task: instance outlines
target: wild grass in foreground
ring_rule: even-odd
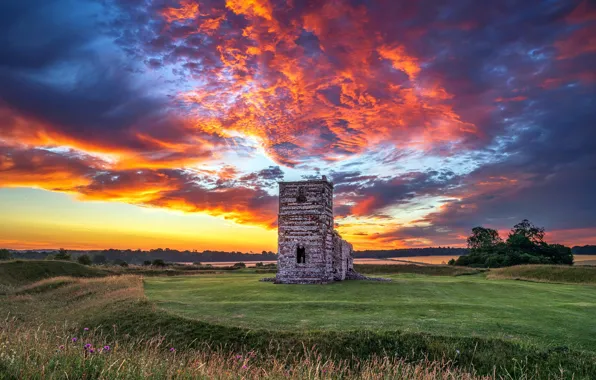
[[[368,330],[339,328],[332,331],[311,330],[301,326],[287,331],[247,328],[188,318],[166,312],[145,297],[142,278],[138,276],[120,275],[100,278],[76,278],[62,277],[47,279],[13,289],[9,294],[0,295],[0,316],[9,315],[15,319],[0,327],[0,333],[7,337],[0,339],[0,353],[11,355],[0,359],[0,373],[6,378],[61,378],[68,374],[72,378],[104,378],[114,378],[116,369],[130,368],[131,375],[116,374],[122,378],[139,378],[147,375],[156,378],[236,378],[279,377],[310,378],[322,377],[343,378],[364,377],[365,369],[376,370],[386,362],[403,367],[386,369],[403,375],[394,375],[386,373],[366,375],[370,378],[420,378],[403,371],[415,371],[423,374],[441,369],[434,378],[466,378],[466,373],[504,378],[561,379],[596,379],[596,355],[592,352],[554,344],[536,345],[485,336],[441,335],[391,329]],[[244,297],[245,303],[254,303],[253,296],[264,297],[263,290],[269,289],[279,292],[300,291],[300,287],[284,287],[258,282],[259,274],[237,274],[226,276],[200,276],[201,281],[193,286],[194,291],[211,292],[223,282],[232,287],[214,303],[198,303],[204,307],[213,308],[223,300],[228,303],[236,297]],[[395,289],[412,292],[416,285],[407,283],[435,281],[428,284],[437,289],[445,289],[449,282],[463,282],[467,295],[481,283],[492,284],[502,293],[499,283],[529,288],[555,287],[559,289],[590,290],[588,286],[555,285],[486,280],[481,276],[430,278],[410,274],[396,277]],[[349,294],[356,296],[363,292],[370,298],[373,284],[362,282],[347,282],[341,285],[350,287]],[[307,371],[307,364],[319,368],[332,366],[346,371],[330,376],[297,371]],[[249,351],[254,353],[244,373],[229,364],[240,354],[244,359]],[[202,374],[217,357],[225,364],[218,372]],[[323,286],[308,289],[336,293],[340,287]],[[265,307],[278,320],[280,308],[272,309],[270,301]],[[94,338],[82,342],[88,333],[82,329],[90,326]],[[184,276],[167,280],[185,284],[189,277]],[[93,367],[81,377],[81,366],[96,365],[100,367]],[[395,309],[401,312],[412,309],[412,304],[405,301],[406,308]],[[342,315],[353,315],[357,310],[343,310]],[[591,319],[584,327],[585,334],[591,330]],[[565,303],[570,303],[571,292],[565,298]],[[171,295],[178,294],[180,289],[172,289]],[[235,305],[233,310],[237,313],[241,305]],[[34,371],[49,374],[42,377]],[[294,374],[286,374],[282,368]]]
[[[64,327],[46,329],[42,327],[35,329],[24,328],[13,320],[7,319],[0,323],[0,379],[142,379],[146,378],[159,379],[260,379],[264,378],[277,379],[418,379],[422,380],[441,379],[493,379],[493,376],[478,376],[454,367],[452,362],[434,362],[426,360],[410,364],[402,359],[387,357],[374,357],[366,360],[338,361],[326,360],[314,350],[305,349],[300,358],[293,356],[282,358],[271,356],[262,357],[254,352],[228,352],[216,351],[205,345],[200,349],[179,350],[165,344],[165,340],[159,337],[146,340],[125,339],[121,342],[109,341],[99,330],[84,328],[73,334],[72,329]],[[510,379],[524,377],[524,368],[520,366],[517,373],[511,374]]]
[[[582,266],[537,265],[521,265],[496,269],[491,269],[487,276],[488,279],[512,279],[556,283],[585,284],[596,284],[596,267]]]

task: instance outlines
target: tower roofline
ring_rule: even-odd
[[[322,178],[320,179],[310,179],[299,181],[278,181],[278,184],[300,184],[311,183],[315,184],[324,183],[329,185],[333,188],[333,182],[329,181],[326,176],[322,176]]]

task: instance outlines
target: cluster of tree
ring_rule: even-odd
[[[263,251],[259,253],[254,253],[215,251],[208,250],[201,252],[187,250],[183,251],[166,248],[159,248],[148,250],[125,250],[111,249],[90,251],[68,250],[69,257],[55,251],[12,251],[12,257],[30,259],[48,259],[73,260],[85,255],[91,259],[93,264],[103,264],[123,261],[132,264],[142,264],[159,259],[165,262],[248,262],[273,261],[277,260],[277,254],[271,251]],[[435,256],[439,255],[450,256],[467,255],[468,248],[434,247],[429,248],[419,248],[384,250],[370,250],[353,252],[356,258],[383,258],[417,256]],[[81,259],[86,262],[87,258]]]
[[[236,252],[214,251],[207,250],[202,252],[192,251],[182,251],[166,248],[159,248],[146,251],[140,250],[124,250],[112,249],[89,251],[71,250],[67,251],[70,257],[60,256],[59,260],[64,260],[77,259],[84,255],[88,256],[94,264],[118,263],[123,261],[132,264],[143,264],[147,261],[161,260],[165,262],[243,262],[266,261],[276,260],[277,256],[274,252],[268,251],[263,251],[260,253],[248,253]],[[56,259],[60,251],[12,251],[12,257],[21,259]]]
[[[417,248],[396,249],[390,250],[376,250],[354,251],[354,258],[390,258],[403,257],[426,256],[459,256],[468,254],[468,248],[462,248],[442,247]]]
[[[497,231],[489,228],[479,227],[472,228],[472,234],[467,240],[470,253],[455,260],[450,260],[449,264],[455,265],[493,268],[524,264],[560,264],[573,265],[573,254],[570,248],[559,244],[549,244],[544,241],[545,230],[541,227],[537,227],[525,218],[523,221],[515,225],[511,230],[506,241],[502,240]]]
[[[0,249],[0,261],[5,260],[9,260],[13,258],[12,252],[7,249]]]

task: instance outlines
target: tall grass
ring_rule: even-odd
[[[262,357],[254,352],[227,352],[215,351],[206,345],[198,349],[180,350],[165,344],[165,339],[158,337],[147,339],[124,339],[120,341],[111,341],[97,329],[79,329],[75,334],[69,326],[47,328],[40,326],[36,329],[25,328],[13,319],[5,319],[0,324],[0,379],[146,379],[264,379],[417,379],[421,380],[442,379],[492,379],[494,376],[479,376],[454,367],[452,363],[424,360],[413,364],[394,357],[374,357],[366,360],[338,361],[327,360],[313,349],[304,348],[304,353],[300,357],[290,356],[281,358],[271,355]]]

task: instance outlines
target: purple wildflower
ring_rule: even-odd
[[[65,346],[64,345],[60,345],[59,348],[60,350],[64,350]]]
[[[90,344],[85,344],[84,348],[87,349],[91,348],[92,345]]]
[[[110,346],[107,345],[103,347],[103,350],[106,351],[110,351]]]
[[[72,340],[73,343],[75,343],[79,340],[78,339],[77,337],[73,337]]]
[[[248,368],[245,364],[244,366],[243,364],[242,369],[247,369]]]
[[[89,348],[89,351],[92,355],[95,351],[92,347],[90,350]]]
[[[169,351],[171,352],[175,352],[177,350],[173,347],[171,347]]]
[[[84,331],[89,331],[89,329],[90,328],[86,327],[85,326]]]
[[[242,355],[236,355],[235,358],[236,360],[240,360],[242,357]]]

